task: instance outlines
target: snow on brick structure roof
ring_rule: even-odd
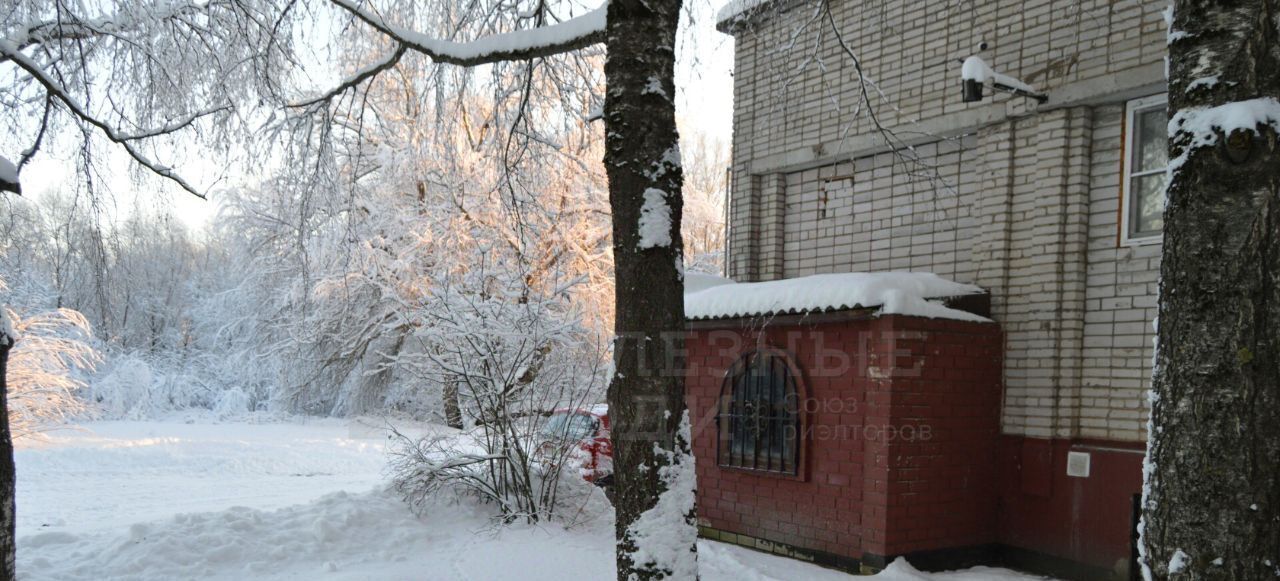
[[[712,287],[727,284],[735,284],[735,281],[721,276],[693,271],[688,271],[685,276],[684,285],[686,295]]]
[[[879,313],[984,322],[988,319],[975,314],[945,306],[939,299],[986,293],[982,288],[945,279],[931,273],[909,272],[879,272],[871,273],[826,274],[756,283],[736,283],[728,279],[695,273],[688,273],[684,298],[686,318],[692,320],[825,312],[850,309],[879,307]]]
[[[6,158],[0,155],[0,181],[3,181],[13,183],[17,183],[18,179],[18,174],[16,166]]]
[[[17,168],[11,161],[0,155],[0,192],[7,191],[12,191],[16,193],[20,193],[20,188],[18,178],[18,172]]]
[[[725,32],[736,23],[747,19],[758,12],[762,12],[764,7],[778,0],[730,0],[718,11],[715,22],[718,29]]]

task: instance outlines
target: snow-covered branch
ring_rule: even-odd
[[[155,174],[173,181],[188,192],[203,199],[205,195],[176,173],[171,167],[159,164],[148,157],[135,145],[135,141],[174,132],[188,126],[199,118],[226,110],[230,106],[222,106],[206,111],[199,112],[164,127],[128,134],[122,133],[96,116],[36,62],[21,52],[14,49],[10,43],[0,42],[0,54],[26,72],[41,85],[48,93],[59,101],[78,119],[96,128],[111,141],[121,146],[135,161]]]
[[[231,3],[224,0],[206,1],[197,0],[190,2],[173,4],[163,9],[143,11],[138,14],[127,14],[98,18],[81,18],[66,10],[58,10],[58,20],[34,22],[0,40],[0,45],[7,43],[19,52],[37,46],[63,41],[82,41],[104,36],[121,34],[154,23],[164,23],[189,18],[204,13],[215,7],[229,7]],[[7,55],[0,55],[0,64],[11,58]]]
[[[423,54],[438,62],[467,67],[506,61],[525,60],[551,56],[587,47],[604,41],[607,3],[581,16],[556,24],[483,37],[469,42],[456,42],[434,38],[387,22],[383,17],[363,8],[354,0],[329,0],[334,4],[346,10],[356,17],[407,48]]]
[[[7,372],[10,427],[16,437],[30,436],[85,410],[85,403],[73,393],[85,385],[77,373],[92,369],[100,360],[100,356],[90,343],[92,336],[88,322],[81,313],[68,309],[58,309],[22,317],[4,307],[0,308],[0,341],[10,341],[13,345]]]

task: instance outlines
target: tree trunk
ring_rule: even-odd
[[[7,364],[10,352],[17,339],[7,332],[10,327],[8,315],[0,310],[0,579],[14,579],[16,562],[16,506],[15,502],[16,476],[13,454],[13,446],[8,413]]]
[[[1165,221],[1156,364],[1142,528],[1143,567],[1152,579],[1259,579],[1280,577],[1280,160],[1274,127],[1280,117],[1223,136],[1222,119],[1213,125],[1216,138],[1194,140],[1197,124],[1230,103],[1280,95],[1280,0],[1207,1],[1179,0],[1175,4],[1171,38],[1169,91],[1171,172]],[[1193,82],[1215,76],[1218,82]]]
[[[447,426],[457,429],[461,429],[464,427],[459,398],[459,392],[457,380],[447,379],[443,386],[442,395],[445,418]]]
[[[696,531],[692,507],[666,531],[667,539],[678,538],[679,550],[657,555],[635,523],[650,520],[664,507],[671,507],[668,496],[672,470],[691,467],[688,440],[678,437],[685,413],[682,349],[684,334],[681,232],[682,180],[674,106],[674,50],[681,0],[614,0],[608,6],[605,120],[607,136],[605,162],[609,180],[616,279],[616,304],[614,358],[616,372],[608,391],[614,448],[618,580],[695,577]],[[654,229],[658,223],[666,227],[666,237]],[[669,224],[658,216],[667,213]],[[642,237],[642,214],[646,225]]]

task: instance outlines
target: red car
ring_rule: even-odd
[[[547,454],[554,450],[557,442],[576,448],[568,450],[567,458],[578,464],[584,479],[604,487],[612,482],[613,472],[612,444],[610,437],[610,424],[607,404],[598,404],[587,409],[575,408],[556,409],[547,419],[541,429],[541,435],[544,439],[540,452]]]

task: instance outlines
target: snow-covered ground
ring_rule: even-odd
[[[15,457],[18,473],[19,536],[52,531],[96,532],[122,529],[133,523],[167,518],[177,513],[215,511],[237,506],[268,510],[306,502],[336,491],[367,491],[383,481],[384,440],[371,431],[354,430],[341,420],[324,420],[307,423],[224,424],[168,422],[95,422],[80,428],[52,432],[46,442],[19,441]]]
[[[383,487],[385,434],[369,424],[327,420],[296,424],[145,422],[101,422],[53,434],[47,442],[21,442],[17,454],[19,523],[18,567],[20,580],[121,579],[450,579],[612,579],[612,515],[597,502],[586,507],[577,526],[491,526],[487,511],[468,502],[442,503],[419,519]],[[699,545],[701,576],[708,581],[788,579],[851,581],[852,576],[724,544],[704,541]],[[900,562],[878,577],[889,581],[1027,579],[1031,578],[993,569],[924,576]]]

